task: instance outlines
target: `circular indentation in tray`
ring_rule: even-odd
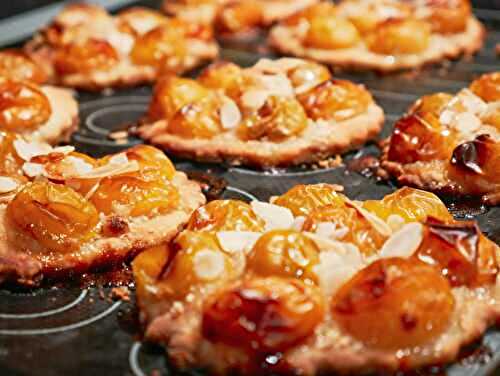
[[[221,198],[224,199],[230,199],[246,201],[252,201],[257,200],[259,199],[247,191],[231,186],[227,186]]]

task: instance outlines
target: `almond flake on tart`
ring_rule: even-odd
[[[310,59],[340,67],[359,69],[369,69],[385,72],[416,68],[426,64],[439,62],[446,59],[457,58],[463,54],[472,54],[481,48],[485,33],[484,27],[472,14],[469,0],[446,0],[442,1],[424,0],[399,1],[395,0],[342,0],[336,5],[326,2],[313,5],[279,23],[270,32],[270,44],[282,53]]]
[[[24,47],[30,57],[43,67],[52,81],[66,86],[90,90],[99,90],[110,87],[128,86],[152,82],[162,73],[182,73],[216,57],[218,53],[218,48],[209,26],[167,17],[151,9],[135,7],[123,11],[114,16],[108,14],[105,9],[97,5],[85,4],[76,4],[68,6],[44,29]]]
[[[500,160],[500,71],[484,75],[473,81],[469,87],[461,90],[456,94],[438,93],[422,97],[410,109],[408,113],[396,123],[394,130],[384,147],[381,166],[396,178],[400,184],[411,185],[425,189],[460,195],[469,195],[481,197],[487,203],[494,205],[500,203],[500,182],[498,164]]]
[[[497,280],[499,265],[500,247],[485,237],[474,222],[456,222],[440,199],[431,193],[405,187],[380,200],[353,202],[330,184],[298,185],[268,203],[219,200],[195,210],[184,231],[169,243],[143,251],[132,263],[141,319],[146,328],[146,339],[166,346],[171,364],[181,369],[202,368],[218,375],[294,374],[314,375],[332,372],[355,374],[380,371],[391,372],[450,362],[456,358],[461,347],[477,339],[500,318],[500,291]],[[396,217],[402,222],[399,228],[383,234],[379,231],[380,223],[393,222]],[[289,217],[305,219],[290,224]]]
[[[53,144],[67,140],[78,124],[78,105],[70,90],[43,84],[45,76],[39,67],[31,60],[20,52],[13,50],[0,51],[0,131],[12,132],[38,141]]]
[[[163,7],[166,13],[191,22],[197,22],[205,24],[212,24],[218,34],[225,35],[242,35],[253,32],[259,29],[268,27],[272,24],[289,16],[309,6],[318,2],[320,0],[257,0],[253,1],[237,0],[205,0],[201,1],[179,0],[169,1],[165,0]]]
[[[206,202],[198,184],[188,179],[184,173],[176,171],[169,159],[159,150],[150,146],[140,145],[116,154],[97,159],[77,152],[70,146],[52,148],[48,145],[25,140],[14,134],[4,134],[0,146],[0,230],[2,240],[0,244],[0,284],[6,282],[19,285],[36,286],[45,278],[50,280],[80,275],[99,268],[120,266],[142,250],[170,240],[188,220],[194,210]]]
[[[160,78],[155,87],[149,109],[138,130],[139,136],[175,155],[209,162],[226,161],[234,165],[241,164],[263,167],[296,165],[303,163],[315,162],[352,149],[375,137],[381,129],[384,118],[383,111],[374,101],[371,95],[364,87],[345,80],[334,79],[327,68],[319,64],[301,59],[282,58],[277,60],[261,59],[251,68],[242,68],[235,64],[227,62],[214,63],[201,72],[197,80],[167,76]]]

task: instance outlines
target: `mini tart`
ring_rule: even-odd
[[[250,2],[239,0],[215,0],[201,1],[180,0],[176,1],[164,1],[163,9],[169,14],[191,22],[197,22],[205,24],[213,24],[217,32],[223,35],[242,34],[256,29],[268,27],[275,22],[284,19],[301,10],[318,2],[320,0],[259,0]]]
[[[167,241],[174,236],[196,208],[206,202],[198,184],[188,179],[184,173],[177,171],[161,151],[150,146],[137,146],[115,155],[106,156],[98,160],[76,152],[72,146],[53,148],[49,145],[26,140],[13,134],[5,134],[1,143],[0,197],[0,283],[29,286],[37,286],[44,278],[50,280],[68,277],[77,277],[86,272],[104,268],[118,267],[145,248]]]
[[[463,54],[473,54],[482,47],[485,33],[484,27],[472,14],[469,0],[449,0],[437,2],[430,0],[415,0],[407,2],[401,2],[393,0],[343,0],[336,6],[326,3],[315,5],[293,16],[277,25],[271,30],[269,38],[271,45],[283,54],[307,58],[349,69],[365,69],[388,72],[404,69],[413,69],[424,65],[458,57]]]
[[[78,105],[73,96],[73,91],[48,85],[41,85],[27,79],[36,77],[29,72],[30,66],[23,67],[21,61],[9,75],[0,75],[0,131],[11,131],[37,141],[53,144],[67,140],[78,124]],[[2,65],[8,66],[12,57],[0,51],[0,73]]]
[[[216,375],[294,374],[315,375],[337,372],[344,374],[408,371],[414,368],[451,362],[456,358],[461,347],[477,339],[500,318],[500,294],[498,276],[500,247],[486,238],[474,222],[456,222],[439,199],[431,193],[405,187],[378,201],[352,201],[337,191],[341,187],[324,184],[296,186],[284,195],[271,199],[272,204],[255,201],[249,204],[238,201],[214,201],[194,212],[185,229],[171,243],[145,251],[134,260],[133,267],[140,317],[146,328],[146,339],[166,346],[171,363],[180,368],[203,368]]]
[[[332,79],[327,67],[304,60],[287,58],[276,60],[263,59],[251,68],[241,68],[235,64],[222,62],[211,65],[202,72],[196,81],[192,80],[167,77],[157,82],[148,113],[138,129],[138,135],[153,144],[160,146],[172,154],[203,161],[215,162],[224,161],[236,165],[242,164],[262,167],[295,165],[317,161],[352,149],[375,137],[381,129],[384,119],[383,110],[376,104],[368,91],[362,86],[348,81]]]
[[[68,5],[54,20],[25,46],[26,52],[44,68],[52,81],[66,86],[90,90],[99,90],[110,87],[130,86],[154,81],[160,73],[182,73],[216,57],[218,53],[218,46],[214,40],[210,27],[165,17],[158,12],[145,8],[131,8],[112,16],[99,6],[87,4]]]
[[[469,88],[464,89],[455,95],[439,93],[423,97],[416,102],[405,116],[396,123],[393,133],[384,145],[381,166],[396,178],[398,183],[456,195],[470,195],[482,197],[484,202],[494,205],[500,203],[500,182],[497,165],[500,161],[500,72],[483,75],[472,83]]]

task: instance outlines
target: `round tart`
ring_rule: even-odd
[[[293,165],[317,161],[354,148],[375,137],[381,129],[384,119],[383,111],[364,87],[345,80],[333,79],[326,67],[309,61],[285,58],[277,60],[262,59],[250,68],[242,68],[232,63],[223,62],[215,63],[204,70],[196,80],[168,76],[160,79],[156,85],[148,112],[138,131],[139,136],[175,155],[206,161],[226,161],[232,164],[242,164],[263,167]]]
[[[218,48],[210,27],[174,18],[168,18],[157,12],[146,8],[130,8],[113,16],[107,13],[105,9],[96,5],[84,4],[68,5],[59,15],[26,46],[26,51],[44,68],[53,81],[67,86],[91,90],[98,90],[102,88],[134,85],[154,81],[159,74],[171,72],[181,73],[217,56]]]
[[[35,140],[53,144],[68,138],[78,124],[78,106],[72,92],[68,90],[48,85],[43,85],[47,78],[43,70],[39,68],[37,64],[22,52],[15,50],[2,50],[0,54],[0,131],[7,131],[16,133]]]
[[[177,171],[165,155],[161,151],[150,146],[137,146],[115,155],[111,155],[98,159],[76,152],[71,146],[53,148],[49,145],[26,140],[17,135],[6,133],[2,135],[0,165],[0,283],[5,282],[30,286],[36,285],[44,278],[50,279],[80,275],[87,271],[102,267],[119,266],[146,247],[154,246],[172,238],[194,210],[204,203],[205,199],[198,184],[187,179],[185,174]]]
[[[289,374],[314,375],[335,372],[354,374],[403,370],[453,361],[462,346],[480,337],[500,316],[500,298],[497,279],[500,247],[486,238],[474,222],[456,222],[441,201],[431,193],[405,187],[378,201],[352,201],[338,191],[338,185],[298,185],[270,202],[213,201],[194,212],[185,229],[171,243],[144,251],[132,262],[141,320],[146,324],[146,339],[165,345],[170,359],[179,368],[201,367],[214,374]]]
[[[327,2],[314,5],[288,18],[272,29],[270,35],[270,43],[279,51],[285,54],[308,58],[341,67],[360,69],[370,69],[386,72],[403,69],[409,69],[451,58],[456,58],[463,54],[472,54],[482,47],[485,31],[480,22],[472,14],[469,0],[447,0],[443,1],[423,0],[402,1],[390,0],[343,0],[336,6]]]
[[[165,0],[163,7],[167,13],[192,22],[197,22],[207,24],[213,24],[215,29],[219,34],[226,35],[242,34],[266,27],[277,21],[281,20],[319,1],[320,0],[257,0],[253,1],[237,0],[179,0],[171,1]]]
[[[446,93],[438,93],[422,97],[410,109],[408,113],[396,123],[392,134],[384,147],[381,165],[402,184],[412,185],[426,189],[461,195],[481,196],[486,203],[495,204],[500,203],[500,180],[498,165],[500,161],[500,72],[485,74],[471,83],[469,88],[464,89],[454,95]]]

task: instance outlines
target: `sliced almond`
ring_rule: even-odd
[[[69,162],[71,164],[76,175],[80,175],[84,174],[89,173],[94,169],[92,165],[91,164],[86,162],[82,159],[71,156],[67,156],[64,160],[65,162]]]
[[[302,230],[303,225],[306,219],[306,217],[302,216],[298,216],[296,217],[295,217],[294,221],[292,224],[291,228],[298,231]]]
[[[405,223],[405,222],[404,218],[399,215],[394,214],[390,214],[386,221],[386,222],[392,230],[393,232],[399,230]]]
[[[456,97],[461,104],[465,107],[467,111],[474,114],[478,114],[482,112],[486,109],[487,105],[481,98],[474,94],[471,90],[467,89],[462,89],[457,95]]]
[[[35,177],[43,175],[45,170],[43,165],[35,163],[27,162],[23,164],[22,169],[25,175],[26,175],[31,178],[35,178]]]
[[[255,110],[261,108],[265,103],[270,94],[269,91],[261,89],[250,89],[244,93],[241,98],[242,103],[244,107]]]
[[[331,238],[334,233],[336,229],[336,225],[334,223],[330,222],[321,222],[316,224],[316,229],[315,233],[319,236],[329,238]]]
[[[346,262],[346,259],[337,253],[332,251],[328,252],[323,252],[319,254],[320,260],[319,264],[315,266],[314,270],[318,277],[322,289],[327,296],[333,294],[357,272],[364,266],[361,260],[355,261],[352,259]]]
[[[275,60],[268,59],[266,58],[262,58],[251,68],[262,72],[269,73],[281,73],[286,72],[299,66],[304,64],[305,62],[304,60],[295,58],[283,58]]]
[[[74,176],[82,179],[98,179],[107,177],[120,175],[128,173],[135,172],[139,170],[139,165],[137,161],[131,161],[127,163],[119,165],[118,164],[110,163],[100,167],[98,167],[87,173]]]
[[[236,253],[248,253],[253,247],[255,243],[260,237],[262,234],[257,232],[241,231],[221,231],[216,234],[219,242],[224,251],[231,254]]]
[[[384,236],[391,236],[392,232],[391,228],[380,218],[361,207],[361,205],[345,197],[346,204],[354,208],[371,224],[374,229]]]
[[[14,149],[19,156],[24,160],[28,162],[34,157],[41,155],[45,155],[49,153],[53,150],[51,146],[47,144],[39,142],[28,142],[22,139],[18,139],[13,142]]]
[[[201,250],[194,255],[193,262],[194,272],[199,279],[203,281],[212,281],[220,277],[224,273],[225,269],[225,260],[223,255],[219,252],[211,250]]]
[[[54,148],[51,152],[56,153],[60,153],[66,155],[71,153],[75,151],[75,147],[74,146],[66,145],[67,146],[62,146]]]
[[[274,75],[262,75],[258,78],[258,82],[272,95],[287,97],[294,97],[294,90],[290,80],[286,75],[282,74],[276,74]]]
[[[274,229],[286,229],[291,228],[294,222],[294,218],[292,212],[287,208],[280,206],[272,204],[262,202],[258,201],[252,201],[251,204],[252,208],[256,215],[265,221],[266,225],[265,227],[267,231]]]
[[[118,165],[123,165],[128,163],[129,161],[128,157],[127,157],[126,153],[120,153],[113,155],[109,158],[109,162],[107,163]]]
[[[1,176],[0,177],[0,194],[8,193],[13,191],[17,189],[19,185],[19,183],[15,180],[9,177]]]
[[[220,109],[220,118],[223,129],[232,129],[236,127],[240,124],[242,119],[242,115],[238,107],[234,101],[228,98],[224,102]]]
[[[455,128],[461,133],[466,134],[474,132],[481,127],[481,121],[475,114],[468,112],[463,112],[465,113],[460,113],[456,115],[451,124]]]
[[[423,226],[420,222],[407,223],[399,230],[392,235],[384,244],[379,254],[380,258],[401,257],[411,257],[421,244],[423,237]]]

